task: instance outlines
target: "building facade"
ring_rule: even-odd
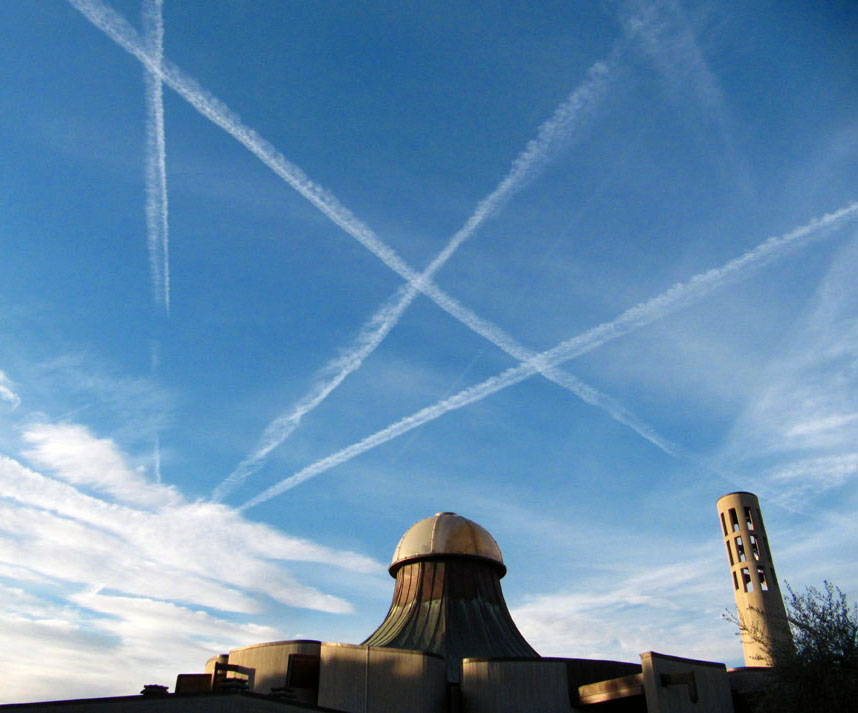
[[[727,670],[723,663],[694,660],[653,652],[642,653],[639,662],[541,657],[518,630],[505,603],[500,581],[506,573],[501,551],[493,537],[477,523],[448,511],[419,521],[402,536],[388,571],[395,580],[392,604],[383,622],[360,644],[330,643],[312,640],[279,641],[246,646],[210,658],[202,672],[179,674],[172,694],[162,686],[145,686],[141,696],[1,706],[2,713],[22,712],[41,713],[180,711],[244,712],[283,711],[334,711],[346,713],[563,713],[588,710],[611,713],[737,713],[765,675],[765,668]],[[745,529],[729,537],[764,538],[757,504]],[[745,501],[725,499],[727,524],[744,513]],[[771,559],[753,559],[766,568]]]

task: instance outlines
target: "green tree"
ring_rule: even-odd
[[[756,707],[762,713],[813,713],[817,711],[828,713],[853,713],[858,710],[858,606],[850,606],[844,593],[829,581],[824,581],[823,588],[809,587],[802,593],[796,593],[787,585],[788,597],[785,602],[793,642],[772,643],[771,652],[773,663],[767,685],[761,693]],[[746,630],[747,635],[754,636],[754,632]]]

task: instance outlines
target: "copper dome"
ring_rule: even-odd
[[[395,577],[397,571],[404,563],[420,559],[444,557],[471,557],[489,561],[496,566],[501,577],[507,572],[499,546],[489,532],[473,521],[451,512],[440,512],[433,516],[422,519],[409,528],[402,537],[394,553],[389,570],[390,574]]]

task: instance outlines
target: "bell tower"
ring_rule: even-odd
[[[757,497],[749,492],[740,491],[724,495],[717,501],[717,506],[729,564],[742,635],[745,662],[747,666],[770,666],[772,662],[772,648],[791,642],[791,635]]]

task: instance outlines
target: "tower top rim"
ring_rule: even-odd
[[[733,491],[723,495],[718,498],[718,501],[722,500],[727,497],[735,495],[749,495],[753,497],[758,499],[758,497],[755,493],[748,491]]]

